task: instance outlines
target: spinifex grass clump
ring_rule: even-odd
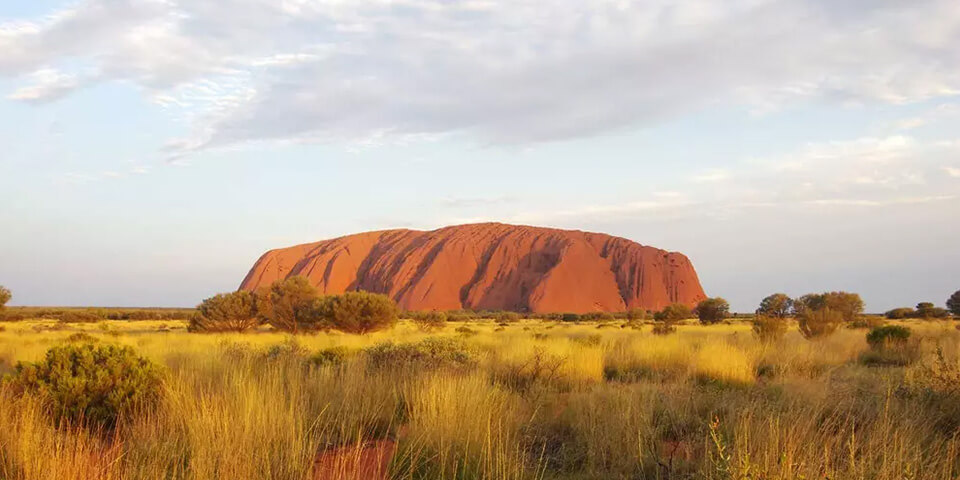
[[[917,360],[920,354],[918,342],[911,340],[911,331],[908,327],[890,325],[875,328],[866,335],[866,339],[871,348],[860,357],[861,362],[867,365],[896,365],[901,366],[910,364]]]
[[[147,359],[138,356],[131,348],[112,345],[97,346],[88,343],[67,345],[50,348],[43,360],[35,363],[19,363],[10,381],[16,391],[37,397],[46,404],[48,411],[57,423],[83,424],[110,429],[122,418],[142,409],[155,405],[161,397],[161,377],[159,368]]]
[[[473,366],[477,363],[475,351],[465,343],[456,339],[444,338],[427,338],[421,341],[413,343],[393,343],[389,342],[381,343],[367,349],[365,354],[372,367],[385,368],[465,368]]]
[[[866,339],[871,348],[877,349],[905,345],[911,336],[911,332],[909,328],[901,326],[891,326],[876,327],[867,334]]]

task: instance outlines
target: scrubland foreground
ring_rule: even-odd
[[[650,325],[572,324],[532,321],[498,325],[491,322],[453,323],[428,333],[405,321],[390,330],[364,335],[328,333],[296,337],[264,331],[251,334],[187,334],[184,322],[106,322],[80,325],[27,321],[0,325],[0,372],[11,373],[17,361],[37,361],[52,347],[72,343],[125,344],[160,366],[163,390],[157,405],[120,420],[111,430],[52,422],[47,408],[35,396],[16,394],[8,384],[0,389],[0,479],[449,479],[920,479],[960,479],[960,335],[953,322],[896,322],[913,329],[914,352],[893,362],[877,358],[865,339],[866,330],[846,329],[814,342],[801,337],[794,326],[781,341],[761,343],[745,323],[681,326],[671,335],[653,335]]]

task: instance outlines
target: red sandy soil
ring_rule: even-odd
[[[389,465],[396,451],[396,442],[391,440],[379,440],[327,450],[320,453],[317,457],[313,472],[313,479],[318,480],[376,480],[389,478]]]
[[[269,251],[256,262],[240,286],[244,290],[253,290],[289,276],[300,275],[307,277],[323,294],[334,294],[358,289],[390,295],[405,310],[453,310],[457,309],[526,311],[538,313],[565,312],[623,311],[629,308],[659,309],[670,303],[678,302],[692,306],[706,298],[691,262],[682,253],[670,252],[605,234],[493,223],[448,226],[431,232],[401,229],[369,232]]]

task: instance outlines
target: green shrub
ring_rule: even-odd
[[[457,369],[474,366],[477,362],[476,353],[465,343],[457,339],[445,338],[427,338],[418,342],[412,343],[380,343],[368,348],[364,352],[371,366],[377,368],[413,368],[417,369],[438,368],[453,368]]]
[[[675,322],[671,321],[661,321],[656,323],[655,323],[652,329],[652,333],[656,335],[668,335],[676,332]]]
[[[222,332],[227,331],[244,332],[254,328],[260,324],[260,320],[257,316],[255,297],[250,291],[238,291],[229,293],[222,293],[206,299],[197,307],[197,311],[191,318],[188,331],[193,332]]]
[[[475,335],[478,333],[476,331],[464,325],[459,327],[455,329],[455,332],[460,334],[464,336],[470,336]]]
[[[301,344],[297,337],[292,336],[287,338],[281,343],[270,346],[262,355],[265,360],[291,360],[298,361],[303,359],[309,355],[309,350]]]
[[[915,317],[915,313],[914,309],[906,307],[896,308],[888,311],[884,314],[886,318],[891,319],[898,320]]]
[[[642,321],[642,320],[646,319],[647,314],[645,310],[640,308],[630,308],[625,313],[625,318],[630,322]]]
[[[398,309],[394,301],[385,295],[361,291],[354,291],[339,295],[327,296],[317,300],[311,308],[308,317],[315,318],[314,323],[321,325],[328,325],[333,328],[348,333],[363,334],[393,327],[398,319]]]
[[[892,325],[875,328],[866,335],[866,339],[871,348],[876,349],[886,348],[893,346],[906,344],[911,335],[911,330],[903,326]]]
[[[354,351],[342,346],[323,349],[317,352],[310,357],[310,363],[317,367],[328,366],[338,366],[344,363],[344,361],[355,353]]]
[[[131,348],[112,345],[95,345],[87,343],[78,345],[73,344],[54,347],[48,350],[44,359],[35,363],[19,363],[14,374],[10,380],[16,391],[37,396],[47,404],[48,411],[57,423],[65,422],[73,424],[84,423],[91,426],[113,428],[119,420],[156,404],[160,399],[162,391],[161,373],[158,367],[148,360],[137,355]]]
[[[714,298],[709,298],[702,301],[698,304],[695,311],[701,323],[705,325],[715,324],[725,319],[729,314],[729,303],[723,298],[718,297]]]
[[[781,340],[786,334],[788,327],[786,318],[776,316],[771,316],[763,314],[757,314],[754,319],[752,329],[755,335],[763,342],[775,342]]]
[[[674,321],[674,322],[690,318],[693,316],[691,309],[687,305],[680,303],[674,303],[665,307],[654,315],[654,319],[657,321]]]
[[[564,313],[561,317],[561,321],[566,322],[576,322],[580,321],[580,315],[579,315],[575,313]]]
[[[844,317],[842,313],[828,307],[824,307],[816,310],[806,309],[798,313],[797,318],[799,328],[802,335],[808,339],[814,339],[826,337],[834,333],[844,321]]]

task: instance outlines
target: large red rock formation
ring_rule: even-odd
[[[304,275],[323,293],[332,294],[357,289],[388,294],[405,310],[489,309],[540,312],[561,312],[622,311],[629,308],[659,309],[669,303],[678,302],[693,306],[705,297],[693,266],[684,254],[669,252],[605,234],[493,223],[445,227],[431,232],[402,229],[369,232],[269,251],[258,260],[241,284],[240,289],[252,290],[290,276]]]

